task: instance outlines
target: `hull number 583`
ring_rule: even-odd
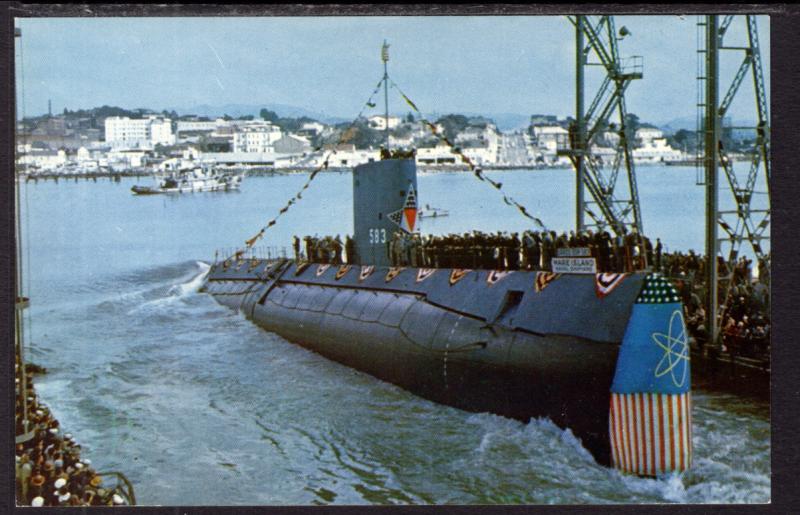
[[[379,244],[386,243],[387,239],[386,234],[386,229],[371,228],[369,231],[369,240],[370,244]]]

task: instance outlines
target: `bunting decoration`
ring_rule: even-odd
[[[597,297],[602,299],[608,295],[622,282],[626,275],[623,273],[600,273],[595,275],[595,289]]]
[[[390,282],[406,268],[404,267],[390,267],[385,278],[385,282],[388,283]]]
[[[423,281],[433,275],[436,270],[435,268],[420,268],[417,272],[416,282],[419,283]]]
[[[347,142],[354,137],[356,133],[355,126],[358,121],[361,120],[366,109],[375,107],[374,97],[378,94],[384,79],[381,79],[357,115],[346,129],[342,133],[338,141],[332,150],[325,154],[322,164],[318,166],[312,171],[304,184],[300,189],[278,212],[275,216],[252,237],[246,240],[244,249],[237,250],[237,255],[242,254],[253,247],[258,240],[262,238],[267,230],[275,225],[280,217],[284,215],[289,209],[293,205],[302,198],[302,193],[307,190],[320,171],[328,168],[330,159],[332,155],[336,154],[336,147]]]
[[[609,433],[614,466],[626,472],[642,475],[659,476],[688,469],[692,460],[692,409],[690,351],[688,335],[678,294],[667,280],[657,274],[648,274],[635,302],[621,346],[614,379],[611,386],[611,401],[609,415]]]
[[[350,269],[351,269],[352,265],[343,265],[339,267],[335,276],[335,280],[337,280],[337,281],[346,275]]]
[[[537,293],[543,290],[552,282],[562,275],[558,273],[548,272],[544,272],[540,271],[536,273],[535,286],[535,290]]]
[[[375,268],[373,264],[369,266],[362,266],[359,275],[358,281],[361,282],[363,281],[373,273]]]
[[[330,266],[329,264],[321,264],[317,266],[316,272],[316,276],[318,277],[324,274]]]
[[[672,395],[660,393],[612,393],[611,398],[609,424],[612,446],[612,459],[615,467],[629,473],[650,476],[659,476],[674,471],[683,471],[689,468],[692,460],[691,425],[691,415],[692,403],[690,390],[686,392]]]
[[[306,261],[305,262],[301,262],[297,263],[294,273],[295,276],[298,276],[309,267],[311,263]]]
[[[454,285],[466,276],[472,269],[453,269],[450,274],[449,283],[451,286]]]
[[[502,279],[509,275],[513,273],[513,271],[490,270],[488,274],[486,281],[489,286],[491,286],[495,284]]]
[[[478,166],[446,137],[446,135],[442,134],[436,126],[425,118],[416,105],[399,87],[395,82],[389,79],[393,88],[395,88],[403,99],[419,116],[421,121],[428,129],[432,134],[449,146],[452,152],[459,156],[460,160],[466,165],[476,178],[489,184],[501,193],[503,197],[503,201],[510,206],[516,207],[521,214],[535,223],[543,230],[548,230],[539,218],[530,214],[527,209],[511,197],[502,192],[502,188],[503,184],[488,177],[483,174],[481,168]]]

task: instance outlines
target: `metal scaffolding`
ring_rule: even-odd
[[[769,261],[769,252],[762,247],[762,242],[769,239],[770,211],[770,128],[765,85],[755,16],[709,15],[698,18],[698,157],[704,168],[703,181],[699,182],[706,188],[706,253],[709,265],[706,270],[707,290],[706,298],[707,314],[716,314],[709,325],[711,342],[718,341],[723,314],[730,299],[735,265],[743,242],[747,241],[757,259]],[[729,110],[748,72],[752,75],[757,120],[755,126],[737,126],[724,123]],[[735,158],[726,146],[734,131],[753,133],[752,149],[747,157],[747,171],[735,169]],[[724,96],[720,101],[720,57],[722,51],[742,52],[744,56]],[[741,32],[746,32],[746,43],[741,46],[725,45],[725,37],[738,27],[734,24],[735,18],[743,19],[739,27]],[[720,190],[726,200],[732,200],[733,209],[720,209]],[[729,266],[719,267],[716,256],[726,257]],[[757,191],[759,177],[764,181],[765,191]],[[720,167],[724,173],[725,181],[718,180]],[[725,232],[724,236],[720,236],[719,227]]]
[[[617,33],[613,16],[579,16],[568,16],[576,31],[576,118],[569,128],[569,142],[559,146],[559,154],[570,158],[576,171],[576,230],[581,231],[589,227],[601,230],[609,229],[621,236],[632,231],[641,234],[643,230],[634,165],[631,150],[636,128],[630,127],[624,93],[631,82],[642,77],[642,57],[636,56],[622,60],[618,50],[618,41],[630,33],[624,26]],[[584,107],[585,77],[589,67],[600,67],[604,73],[599,89],[588,108]],[[604,162],[601,157],[592,153],[594,146],[612,147],[615,153],[611,162]],[[585,201],[584,188],[589,191],[593,200]],[[592,220],[586,223],[585,214]],[[590,55],[597,59],[590,62]]]

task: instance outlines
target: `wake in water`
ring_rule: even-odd
[[[126,313],[132,315],[145,311],[164,307],[186,299],[197,292],[201,287],[210,267],[207,263],[196,261],[191,269],[175,280],[165,280],[137,293],[137,297],[146,300]]]

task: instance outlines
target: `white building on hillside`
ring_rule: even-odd
[[[109,117],[105,119],[105,140],[115,148],[152,148],[157,145],[170,145],[175,143],[175,137],[172,131],[172,124],[171,119],[153,115],[140,118],[118,117]]]
[[[460,164],[461,160],[459,156],[453,152],[450,146],[443,142],[439,142],[434,148],[418,148],[416,154],[416,161],[417,165],[425,165],[429,166],[438,165],[453,165]]]
[[[377,130],[386,130],[386,117],[383,115],[374,115],[370,117],[369,116],[368,120],[371,127]],[[394,129],[400,124],[401,120],[399,117],[393,116],[388,116],[388,125],[389,129]]]
[[[488,124],[484,127],[472,126],[466,128],[457,135],[455,139],[455,144],[471,144],[476,147],[475,143],[479,143],[483,146],[497,146],[499,143],[499,134],[496,128],[493,124]]]
[[[640,146],[649,146],[653,144],[653,140],[663,138],[663,132],[657,128],[649,127],[641,127],[636,130],[635,136],[637,141]]]
[[[302,126],[299,132],[304,135],[315,136],[321,134],[325,131],[326,127],[322,123],[316,122],[305,122]]]
[[[176,133],[197,132],[213,132],[222,127],[226,127],[230,126],[230,121],[225,120],[222,118],[218,118],[214,120],[180,120],[177,122]]]
[[[233,152],[256,153],[266,153],[274,151],[273,146],[276,141],[281,138],[281,131],[279,127],[265,121],[254,121],[246,124],[242,124],[237,127],[233,135]]]
[[[549,154],[555,154],[560,146],[564,146],[568,144],[568,131],[562,127],[557,125],[549,126],[533,126],[533,134],[537,147]]]

